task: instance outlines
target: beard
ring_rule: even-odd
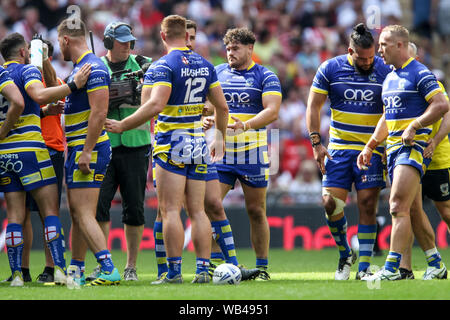
[[[368,69],[364,69],[360,67],[355,63],[355,68],[357,72],[363,75],[369,75],[373,72],[374,64],[373,62]]]

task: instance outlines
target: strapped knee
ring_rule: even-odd
[[[335,208],[331,215],[325,214],[329,217],[331,217],[340,214],[342,211],[343,213],[344,208],[346,205],[345,201],[342,200],[332,195],[328,190],[324,189],[322,195],[324,196],[328,196],[332,197],[335,203]]]

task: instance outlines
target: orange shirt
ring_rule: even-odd
[[[41,118],[41,127],[42,135],[44,139],[46,146],[55,150],[60,151],[64,151],[64,136],[63,129],[61,125],[61,115],[52,115]],[[60,85],[64,83],[64,81],[58,78],[57,79]],[[43,80],[44,86],[46,86],[45,82]],[[41,108],[46,105],[42,105]]]

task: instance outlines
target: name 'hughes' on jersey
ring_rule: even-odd
[[[213,65],[196,53],[186,47],[172,49],[169,53],[158,60],[148,69],[144,77],[144,87],[153,87],[161,85],[173,88],[166,106],[158,115],[155,126],[155,142],[153,154],[166,153],[172,156],[188,144],[200,150],[207,149],[202,128],[201,118],[206,99],[210,89],[220,85],[217,79],[217,75]],[[200,137],[193,140],[192,137]]]

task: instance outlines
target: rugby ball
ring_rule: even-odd
[[[226,263],[218,265],[214,271],[212,279],[213,280],[213,284],[219,285],[226,284],[236,285],[240,283],[241,279],[241,273],[240,269],[236,266],[232,264]]]

